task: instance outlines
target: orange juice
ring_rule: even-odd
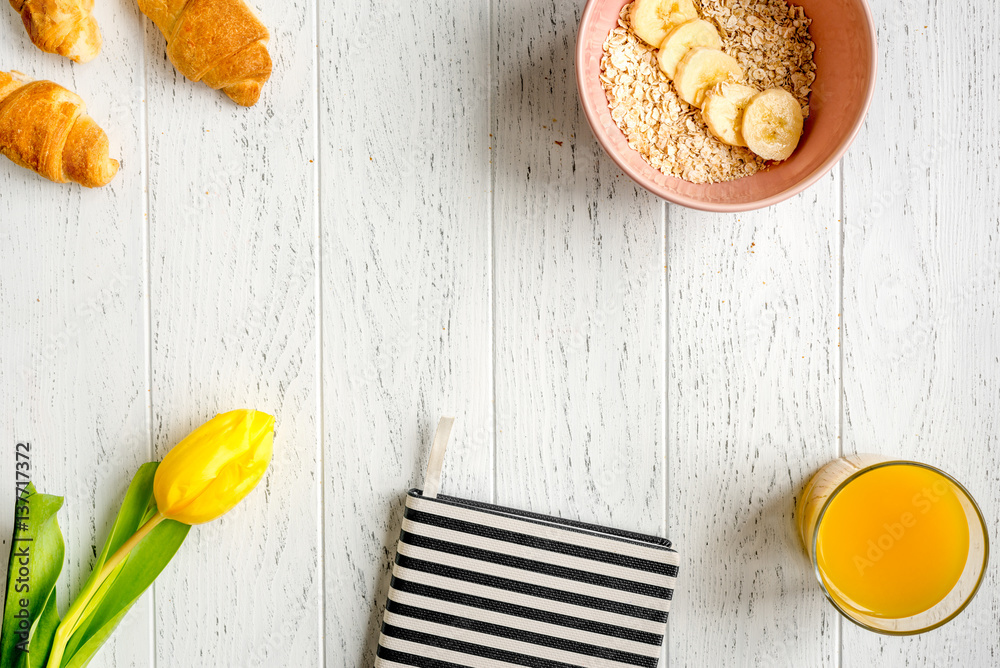
[[[868,470],[850,482],[831,500],[821,521],[816,539],[816,563],[828,592],[843,607],[869,616],[888,619],[901,619],[927,611],[944,599],[960,579],[968,559],[970,538],[966,511],[954,485],[936,471],[917,466],[894,464]]]

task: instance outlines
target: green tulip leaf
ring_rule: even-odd
[[[63,668],[82,668],[88,665],[94,656],[107,640],[127,613],[131,606],[129,605],[107,624],[106,624],[95,633],[86,639],[82,646],[80,646],[68,661],[64,660],[63,664]]]
[[[141,526],[152,505],[155,509],[155,502],[151,502],[152,498],[152,487],[158,462],[150,462],[141,466],[131,481],[108,537],[87,581],[81,591],[87,591],[104,566],[109,556],[113,555],[136,531]],[[100,599],[99,592],[81,618],[85,620]],[[106,582],[102,590],[110,584]]]
[[[44,666],[59,619],[56,601],[55,586],[62,569],[64,556],[64,544],[56,515],[63,503],[63,497],[39,494],[30,483],[23,494],[19,495],[15,504],[15,522],[7,582],[7,590],[0,641],[0,666]]]
[[[165,520],[135,547],[126,561],[99,591],[95,597],[99,602],[71,639],[67,647],[69,660],[63,662],[63,668],[83,668],[116,628],[126,613],[167,565],[180,547],[191,527],[171,520]]]
[[[45,668],[52,644],[54,635],[60,622],[57,606],[55,588],[49,596],[41,614],[32,626],[31,637],[27,653],[22,654],[19,664],[19,668]]]
[[[95,574],[103,567],[108,557],[124,544],[141,525],[151,505],[155,507],[152,490],[158,462],[150,462],[141,466],[133,478],[127,491],[121,507],[100,555],[94,569]]]
[[[162,571],[177,552],[191,527],[171,520],[164,520],[134,547],[129,555],[102,584],[86,607],[68,642],[61,668],[84,668],[118,625],[128,611]],[[153,494],[153,481],[158,462],[142,465],[133,479],[107,541],[94,569],[95,578],[110,557],[144,524],[156,514],[156,506]]]
[[[88,591],[93,580],[97,578],[108,558],[124,544],[140,526],[149,508],[152,497],[152,487],[158,462],[150,462],[141,466],[133,478],[126,493],[107,539],[87,581],[81,591]],[[86,625],[89,615],[101,601],[102,596],[120,571],[120,566],[92,599],[81,618],[82,623],[77,625],[75,631]],[[71,636],[64,657],[72,656],[82,635]]]

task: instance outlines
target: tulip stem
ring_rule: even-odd
[[[60,668],[66,646],[93,597],[108,578],[127,558],[133,549],[158,525],[166,518],[158,511],[143,525],[106,561],[96,577],[92,579],[70,607],[65,617],[57,628],[47,664],[48,668]]]

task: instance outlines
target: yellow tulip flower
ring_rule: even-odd
[[[159,513],[166,518],[191,525],[209,522],[226,513],[241,501],[261,480],[271,460],[273,447],[274,417],[263,412],[243,409],[220,414],[191,433],[170,451],[156,470],[153,489]]]
[[[241,501],[261,480],[271,460],[273,449],[274,417],[262,412],[251,410],[237,410],[219,415],[195,430],[174,447],[157,467],[153,482],[153,491],[158,511],[131,535],[104,563],[101,569],[93,575],[55,630],[46,666],[56,668],[62,666],[68,643],[102,586],[129,557],[135,547],[167,518],[189,525],[209,522],[226,513]]]

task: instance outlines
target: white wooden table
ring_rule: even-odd
[[[262,487],[223,520],[194,529],[178,556],[93,663],[98,667],[371,666],[405,490],[419,482],[436,418],[459,416],[443,484],[447,493],[670,536],[683,559],[665,655],[670,666],[995,666],[1000,664],[1000,582],[994,565],[978,598],[958,620],[922,637],[888,640],[846,624],[823,599],[800,550],[792,521],[793,498],[811,471],[842,452],[876,451],[940,465],[971,487],[997,537],[1000,496],[1000,183],[998,7],[990,2],[874,1],[883,71],[868,123],[844,162],[807,193],[772,209],[744,215],[711,215],[669,206],[633,185],[599,149],[578,107],[572,57],[582,0],[393,3],[299,0],[259,7],[273,34],[274,75],[257,107],[246,111],[176,73],[165,57],[162,38],[129,0],[105,0],[95,10],[106,37],[101,59],[81,67],[33,49],[12,10],[0,8],[0,67],[55,80],[79,92],[108,133],[123,170],[107,190],[55,185],[0,160],[0,478],[4,510],[12,506],[14,445],[31,440],[36,485],[68,499],[60,517],[68,554],[60,605],[81,585],[132,473],[218,411],[254,406],[279,416],[274,465]],[[10,511],[4,511],[0,534],[10,535]]]

